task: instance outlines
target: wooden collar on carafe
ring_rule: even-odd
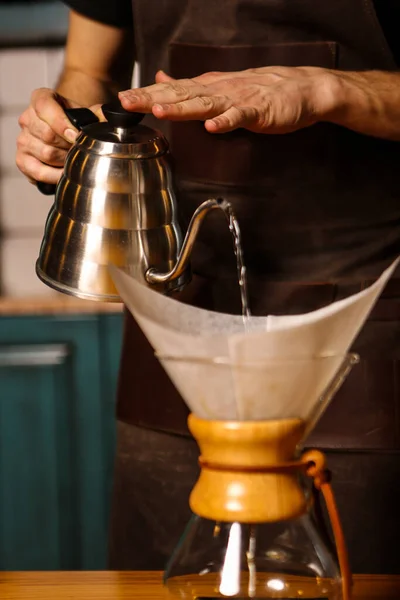
[[[211,520],[248,523],[273,522],[294,518],[299,516],[307,511],[307,500],[299,483],[296,470],[289,468],[289,464],[294,464],[296,448],[304,434],[305,424],[301,419],[286,419],[270,421],[213,421],[201,419],[192,414],[189,418],[188,425],[200,448],[201,454],[200,461],[201,473],[190,497],[190,508],[198,515]]]

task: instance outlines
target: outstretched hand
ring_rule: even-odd
[[[191,79],[175,80],[161,71],[157,73],[155,85],[121,92],[119,98],[124,108],[133,111],[152,113],[159,119],[179,121],[192,120],[200,120],[205,122],[205,128],[211,133],[224,133],[239,128],[244,128],[254,132],[275,134],[291,132],[309,126],[318,121],[325,120],[335,106],[334,82],[335,78],[329,70],[313,67],[265,67],[236,72],[210,72]]]

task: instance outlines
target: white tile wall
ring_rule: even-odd
[[[31,235],[34,231],[38,233],[43,231],[46,218],[52,204],[53,198],[40,193],[35,186],[31,184],[24,178],[16,173],[0,177],[0,218],[1,228],[4,234],[11,235],[18,233],[21,234]]]
[[[46,51],[46,83],[47,87],[53,88],[57,84],[59,76],[61,72],[63,64],[64,58],[64,50],[57,48],[55,49],[50,49]]]
[[[15,166],[16,140],[20,131],[18,120],[19,112],[9,110],[11,111],[5,113],[3,112],[0,113],[0,165],[1,177],[5,171],[11,170],[17,172],[17,167]]]
[[[12,237],[3,239],[2,246],[0,254],[2,283],[2,295],[19,297],[40,295],[41,296],[55,294],[51,289],[40,281],[35,272],[35,265],[38,255],[41,241],[41,237],[24,237],[20,238]]]
[[[4,50],[0,52],[0,105],[2,109],[7,108],[23,108],[28,104],[32,92],[35,88],[47,86],[47,67],[46,50],[34,49],[29,49]]]
[[[40,194],[34,186],[30,184],[18,170],[15,164],[16,140],[19,132],[18,117],[28,105],[32,91],[39,87],[54,87],[62,67],[64,52],[62,48],[50,49],[26,49],[0,50],[0,287],[2,295],[17,296],[48,295],[54,293],[37,278],[35,271],[35,263],[38,255],[46,218],[53,199]]]

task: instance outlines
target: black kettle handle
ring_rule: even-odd
[[[36,186],[37,188],[42,194],[52,196],[50,195],[55,195],[56,189],[56,185],[54,184],[42,182],[36,182]]]
[[[95,123],[99,121],[98,117],[89,109],[85,108],[65,108],[64,111],[70,121],[77,129],[82,130],[82,128],[88,125]],[[36,186],[41,193],[45,195],[54,195],[57,187],[55,184],[53,184],[42,182],[36,182]]]

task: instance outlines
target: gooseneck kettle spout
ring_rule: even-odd
[[[178,257],[175,266],[168,272],[163,273],[154,268],[149,268],[145,274],[146,281],[151,284],[158,284],[173,281],[183,275],[189,266],[190,258],[198,233],[203,222],[206,217],[212,210],[217,209],[225,210],[228,205],[227,201],[220,199],[209,199],[201,204],[194,213],[191,219]]]

